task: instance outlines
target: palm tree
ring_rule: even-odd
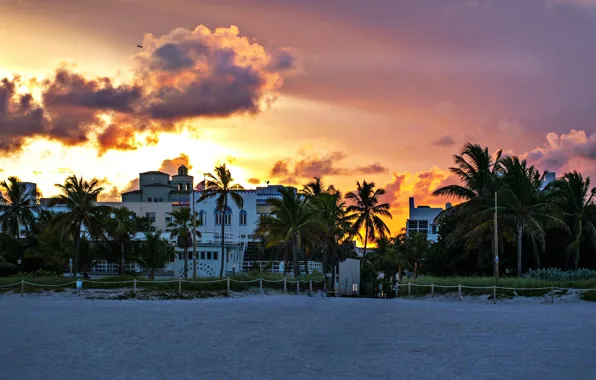
[[[375,242],[377,246],[375,252],[371,255],[370,260],[376,269],[384,272],[386,279],[390,280],[392,284],[396,284],[397,276],[399,272],[400,260],[394,239],[384,236],[386,237],[377,238]]]
[[[465,202],[451,208],[447,212],[456,214],[464,220],[470,216],[491,207],[494,194],[497,189],[502,151],[500,149],[494,158],[490,154],[487,147],[483,148],[479,145],[467,142],[464,146],[460,154],[454,156],[455,166],[448,169],[458,177],[463,185],[450,185],[439,188],[433,192],[433,196],[443,196],[456,198]],[[494,252],[494,234],[490,234],[490,239],[493,252],[493,268],[494,276],[498,278],[498,264],[496,259],[499,252]],[[454,237],[468,233],[470,226],[463,222]]]
[[[363,241],[364,246],[363,257],[366,257],[367,247],[368,240],[374,240],[378,237],[383,237],[390,234],[390,230],[381,217],[393,218],[388,208],[390,207],[388,203],[379,203],[379,198],[385,194],[385,190],[381,188],[375,189],[375,183],[364,180],[363,183],[357,182],[357,190],[354,192],[349,192],[345,198],[351,200],[353,204],[348,207],[347,211],[350,215],[349,219],[353,221],[352,228],[357,231],[364,229],[365,233]]]
[[[566,259],[566,266],[568,266],[570,253],[574,252],[574,268],[578,270],[580,257],[580,244],[583,239],[589,239],[593,247],[596,246],[596,229],[593,223],[596,216],[596,207],[594,203],[596,192],[596,188],[590,188],[590,178],[585,178],[576,171],[565,173],[563,177],[551,183],[547,186],[547,190],[554,204],[558,206],[563,212],[572,233],[573,241],[569,244]]]
[[[301,242],[304,240],[317,241],[316,232],[321,230],[321,223],[315,217],[315,210],[306,198],[300,197],[291,189],[279,189],[283,199],[275,198],[270,198],[267,203],[273,207],[270,215],[262,215],[258,222],[257,233],[266,237],[266,246],[271,247],[280,244],[284,244],[284,251],[291,254],[293,260],[295,277],[300,277],[300,268],[298,262],[298,252],[301,247]],[[286,273],[288,266],[288,256],[287,253],[284,259],[286,264],[284,270]]]
[[[337,253],[340,248],[340,241],[347,235],[353,235],[348,216],[346,214],[345,203],[340,192],[338,191],[332,194],[321,194],[311,199],[312,203],[315,208],[316,216],[321,224],[321,243],[323,251],[323,274],[327,273],[327,266],[330,261],[333,269],[332,282],[334,285],[335,270]]]
[[[309,197],[315,197],[324,194],[332,194],[336,192],[335,186],[329,185],[326,189],[323,183],[322,178],[318,176],[314,176],[312,181],[305,185],[302,191],[303,194]]]
[[[8,178],[8,181],[2,181],[0,184],[0,226],[3,233],[8,233],[18,239],[21,237],[20,231],[23,226],[27,231],[34,223],[34,216],[33,211],[38,208],[35,203],[37,194],[27,190],[20,182],[18,178],[13,176]]]
[[[119,268],[120,275],[125,275],[125,245],[131,238],[135,231],[136,223],[134,219],[136,215],[134,212],[124,207],[116,208],[111,209],[112,217],[109,224],[109,233],[112,237],[120,246],[120,255],[121,253]]]
[[[62,236],[69,234],[73,235],[74,247],[74,264],[73,269],[76,277],[79,267],[79,258],[82,238],[81,233],[84,226],[89,235],[94,238],[103,235],[102,230],[102,214],[105,214],[110,208],[106,206],[97,206],[97,198],[103,189],[99,184],[98,179],[93,179],[89,182],[83,179],[83,177],[78,178],[74,175],[68,177],[64,184],[55,184],[61,192],[55,199],[56,203],[67,206],[67,211],[59,214],[55,217],[54,221],[62,229]]]
[[[221,259],[220,278],[223,278],[225,262],[228,260],[225,250],[225,235],[226,215],[229,211],[228,205],[230,197],[239,209],[243,209],[243,199],[238,191],[244,189],[241,185],[233,183],[234,179],[225,164],[215,167],[215,173],[205,173],[206,181],[205,188],[197,202],[198,203],[211,198],[216,198],[217,211],[221,213]]]
[[[525,159],[521,160],[517,157],[504,157],[500,163],[503,173],[498,190],[500,200],[496,208],[494,206],[486,209],[471,218],[477,226],[468,235],[482,233],[491,229],[493,222],[492,217],[496,211],[501,220],[501,226],[513,226],[517,243],[517,271],[519,277],[522,273],[522,259],[523,237],[524,233],[543,250],[545,246],[545,229],[552,228],[567,229],[565,223],[554,214],[549,200],[541,190],[541,185],[547,173],[540,174],[533,166],[528,167]],[[535,257],[537,266],[540,267],[540,260],[537,251]]]
[[[429,252],[431,247],[429,242],[425,234],[420,233],[411,234],[404,239],[402,248],[405,262],[409,264],[409,266],[413,268],[414,278],[416,278],[418,270],[420,269],[422,262]]]
[[[146,216],[137,216],[135,219],[135,230],[138,232],[151,232],[155,230],[155,227],[153,227],[153,223],[150,217]]]
[[[171,260],[173,253],[170,245],[167,239],[161,237],[162,233],[161,229],[154,232],[145,232],[145,241],[141,243],[141,256],[139,260],[144,269],[149,270],[149,274],[148,278],[152,280],[155,278],[155,270],[164,267],[166,263]]]
[[[171,214],[172,220],[168,223],[167,228],[170,232],[170,238],[177,238],[177,246],[183,250],[184,262],[184,278],[188,278],[188,249],[193,246],[192,229],[193,231],[192,222],[192,216],[190,208],[186,207],[173,211]],[[200,232],[195,230],[198,237],[201,236]],[[193,260],[193,263],[196,268],[196,264]],[[195,216],[196,218],[196,211]]]

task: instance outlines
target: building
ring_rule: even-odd
[[[428,206],[421,205],[416,207],[414,197],[409,197],[409,217],[406,222],[406,233],[408,237],[413,233],[421,233],[426,235],[428,240],[435,242],[438,240],[438,226],[436,222],[436,217],[444,210],[441,208],[432,208]],[[452,207],[450,203],[446,203],[446,208]]]
[[[194,190],[193,182],[195,177],[188,175],[187,167],[183,165],[178,168],[178,174],[171,177],[171,179],[169,174],[158,171],[150,171],[139,174],[139,189],[126,192],[121,194],[123,203],[134,202],[152,202],[156,203],[171,202],[180,202],[188,204],[190,197],[190,193]]]

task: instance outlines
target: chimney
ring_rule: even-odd
[[[414,197],[409,197],[409,207],[410,209],[414,209],[415,207]]]

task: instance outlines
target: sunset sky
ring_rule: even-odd
[[[446,200],[429,195],[439,185],[455,182],[448,172],[453,157],[467,140],[524,157],[541,169],[562,172],[574,169],[596,176],[596,0],[196,0],[0,0],[0,181],[14,174],[24,181],[36,182],[45,197],[56,194],[54,185],[72,174],[101,178],[107,190],[104,201],[128,188],[140,172],[159,169],[172,173],[183,162],[197,178],[219,163],[227,162],[236,180],[249,188],[265,182],[300,185],[316,174],[347,192],[364,178],[386,188],[395,218],[389,225],[396,234],[404,226],[408,196],[416,195],[416,203],[443,206]]]

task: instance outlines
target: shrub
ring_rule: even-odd
[[[558,268],[544,268],[535,270],[530,269],[523,277],[549,281],[580,281],[585,280],[596,279],[596,270],[583,269],[571,270],[562,270]]]

